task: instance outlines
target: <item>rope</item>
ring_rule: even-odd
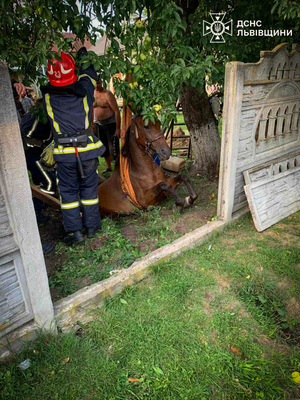
[[[138,201],[136,197],[135,192],[131,183],[130,176],[130,165],[128,157],[123,157],[122,152],[120,152],[120,174],[121,184],[122,190],[125,195],[134,206],[140,209],[145,209]],[[121,146],[123,147],[125,143],[125,138],[127,129],[131,126],[131,116],[132,114],[129,107],[125,106],[125,100],[123,100],[123,112],[122,119],[121,142]]]

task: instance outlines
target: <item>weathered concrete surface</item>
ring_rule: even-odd
[[[167,261],[184,251],[202,243],[216,232],[224,227],[226,223],[222,221],[214,221],[191,232],[178,239],[172,243],[154,251],[144,257],[139,261],[134,262],[132,266],[103,281],[84,288],[69,296],[54,303],[55,320],[59,329],[66,332],[72,329],[78,321],[85,323],[90,321],[94,318],[93,309],[100,308],[105,300],[121,292],[125,287],[130,286],[143,279],[148,275],[154,265]]]
[[[0,274],[2,286],[0,292],[3,298],[1,302],[0,335],[3,339],[0,343],[0,354],[7,351],[1,346],[6,342],[5,337],[9,337],[12,346],[17,349],[18,332],[23,332],[24,324],[29,322],[35,326],[49,329],[53,328],[54,313],[50,293],[42,248],[33,205],[25,158],[12,91],[10,79],[7,66],[0,61],[0,83],[1,93],[0,116],[0,185],[1,189],[0,230]],[[7,276],[13,275],[20,289],[16,296],[14,290],[16,283],[7,280]],[[20,305],[21,312],[12,308],[16,302]],[[8,282],[12,283],[9,287],[5,286]]]
[[[0,362],[4,361],[10,358],[14,352],[20,351],[20,350],[25,343],[35,339],[40,328],[36,325],[32,323],[28,323],[14,330],[8,334],[4,337],[0,339]]]
[[[225,220],[230,220],[236,211],[242,210],[246,211],[248,205],[244,189],[245,184],[243,172],[250,169],[300,149],[300,131],[298,123],[300,104],[300,45],[293,45],[292,52],[288,53],[288,43],[282,43],[271,51],[261,52],[261,59],[256,64],[246,64],[238,62],[231,62],[226,65],[225,78],[222,141],[218,198],[218,216]]]
[[[295,167],[256,181],[244,186],[245,190],[255,226],[258,231],[262,231],[273,225],[283,219],[300,210],[300,192],[299,188],[300,180],[300,167]]]

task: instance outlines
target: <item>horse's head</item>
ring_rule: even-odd
[[[147,126],[145,124],[142,116],[136,116],[133,120],[135,127],[136,137],[137,141],[141,144],[145,146],[146,152],[156,152],[161,160],[168,160],[171,154],[171,151],[168,145],[160,128],[160,122],[158,119],[154,125],[150,120]]]

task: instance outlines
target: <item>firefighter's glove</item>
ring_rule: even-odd
[[[48,168],[53,168],[55,164],[54,158],[53,156],[54,150],[54,146],[55,144],[53,140],[46,148],[45,148],[41,156],[41,162]]]

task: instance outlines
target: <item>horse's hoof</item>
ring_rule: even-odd
[[[197,197],[197,196],[194,198],[190,196],[189,196],[185,198],[183,207],[186,208],[187,208],[193,204]]]

